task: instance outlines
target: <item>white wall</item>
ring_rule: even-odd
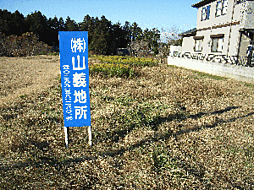
[[[168,64],[170,65],[174,65],[179,67],[183,67],[189,69],[216,75],[220,76],[227,77],[254,84],[254,67],[247,67],[235,65],[226,64],[211,62],[189,59],[172,57],[168,57]]]
[[[246,15],[246,19],[244,24],[244,28],[249,29],[254,29],[254,2],[252,1],[248,1],[246,7],[247,5],[245,15]]]
[[[182,46],[172,46],[171,44],[170,49],[170,56],[173,56],[174,52],[181,52],[182,50]]]
[[[197,13],[197,29],[210,27],[214,25],[219,25],[229,23],[231,23],[233,8],[233,0],[229,0],[228,2],[227,13],[224,15],[219,16],[217,17],[215,16],[216,12],[216,9],[217,1],[214,1],[210,3],[205,5],[206,6],[199,7]],[[211,6],[210,11],[210,16],[208,20],[201,21],[201,16],[202,8],[207,6],[209,5]],[[238,19],[238,16],[236,16],[235,19]],[[239,13],[238,13],[235,15],[239,15]]]
[[[193,50],[195,42],[193,38],[193,36],[189,36],[191,37],[184,37],[183,39],[182,48],[182,52],[189,52],[193,53],[194,52],[194,48]]]

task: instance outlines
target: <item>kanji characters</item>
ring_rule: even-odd
[[[85,61],[85,57],[83,55],[83,59],[82,62],[83,60],[82,65],[80,61],[80,57],[78,54],[77,59],[77,64],[75,61],[75,57],[72,57],[72,60],[73,70],[82,70],[86,69]]]
[[[87,106],[76,106],[74,107],[75,109],[75,119],[83,119],[81,118],[87,119]]]
[[[85,126],[91,126],[90,115],[90,111],[89,88],[89,81],[88,58],[88,36],[86,32],[60,32],[60,56],[61,79],[62,89],[63,103],[64,121],[66,127]]]
[[[71,84],[70,79],[70,66],[68,65],[63,65],[62,67],[64,76],[63,77],[64,82],[63,83],[64,98],[65,101],[64,102],[66,108],[65,113],[67,114],[66,118],[68,121],[73,119],[72,114],[71,101],[71,95],[70,82]]]
[[[84,39],[83,37],[83,39],[79,38],[78,39],[74,38],[72,38],[71,41],[71,49],[74,54],[75,52],[76,54],[77,50],[81,53],[81,52],[85,52],[86,48],[86,43]]]
[[[76,102],[81,103],[86,103],[87,101],[87,96],[86,91],[83,91],[83,89],[80,91],[75,90],[74,93],[75,98],[74,103],[78,103]]]
[[[69,77],[64,77],[64,87],[70,87],[70,83],[71,83],[69,79]]]
[[[87,86],[86,75],[85,73],[77,73],[73,74],[73,86],[76,87],[85,87]]]
[[[65,93],[65,100],[67,101],[71,101],[71,90],[67,88],[64,89]]]

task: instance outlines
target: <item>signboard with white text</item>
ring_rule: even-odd
[[[89,89],[89,80],[88,57],[88,32],[82,31],[60,31],[59,34],[60,63],[61,74],[62,96],[63,105],[64,125],[66,127],[74,127],[91,126],[90,104]]]

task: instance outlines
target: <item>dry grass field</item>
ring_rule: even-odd
[[[0,185],[0,189],[254,189],[254,86],[233,80],[191,71],[162,64],[151,66],[132,66],[136,74],[131,77],[104,76],[100,74],[92,73],[90,77],[90,89],[93,136],[93,145],[91,149],[88,145],[87,128],[70,128],[70,147],[65,149],[62,111],[61,88],[59,69],[59,58],[54,56],[38,56],[26,58],[0,58]],[[93,66],[96,62],[95,56],[89,63]]]
[[[51,85],[51,79],[56,77],[60,74],[59,67],[59,58],[56,56],[36,56],[38,57],[16,58],[12,58],[0,57],[0,103],[6,102],[7,100],[14,99],[21,95],[35,93],[43,89],[47,88]]]

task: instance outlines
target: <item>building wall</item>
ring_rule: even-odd
[[[215,16],[216,12],[216,9],[217,1],[214,1],[202,7],[199,7],[197,13],[197,30],[204,28],[206,28],[217,25],[229,23],[231,22],[233,9],[233,1],[231,0],[229,0],[228,4],[227,13],[218,17]],[[202,8],[205,7],[206,7],[210,5],[211,6],[210,11],[210,16],[208,20],[201,20],[201,16]],[[238,17],[233,18],[236,20],[237,18]]]
[[[213,29],[207,30],[197,31],[196,37],[197,36],[204,36],[203,43],[203,49],[202,53],[209,54],[213,53],[214,54],[232,55],[236,55],[237,54],[240,37],[240,35],[239,31],[240,25],[232,25],[232,26],[220,28]],[[217,35],[220,34],[224,34],[224,39],[222,52],[213,52],[211,51],[212,41],[211,35]],[[195,43],[194,41],[193,44]]]
[[[175,52],[181,52],[182,50],[182,46],[175,46],[171,45],[170,48],[170,56],[173,56]]]
[[[236,55],[238,54],[238,50],[239,46],[240,38],[241,33],[239,32],[240,28],[240,25],[235,25],[231,26],[231,30],[230,37],[227,45],[227,49],[228,47],[226,55]]]
[[[239,43],[240,48],[239,51],[239,56],[246,56],[246,54],[247,48],[250,43],[251,40],[250,39],[246,34],[242,33],[240,45]]]
[[[185,52],[189,52],[193,53],[194,51],[194,49],[193,49],[195,41],[194,42],[193,36],[188,36],[190,37],[185,37],[183,38],[182,47],[182,51]]]
[[[254,29],[254,1],[247,1],[245,6],[244,6],[241,8],[246,11],[243,12],[243,27],[246,29]]]
[[[227,13],[223,15],[216,17],[216,9],[217,1],[214,1],[204,6],[204,7],[211,6],[210,11],[210,16],[208,20],[201,21],[201,17],[202,7],[198,8],[197,17],[197,36],[204,36],[203,46],[203,52],[201,53],[209,54],[213,53],[214,54],[233,55],[237,55],[238,51],[240,36],[239,29],[244,27],[243,23],[245,19],[244,14],[246,6],[246,3],[234,4],[234,1],[228,0]],[[224,34],[224,41],[223,48],[222,52],[212,52],[211,49],[212,42],[211,35],[216,35],[218,34]]]
[[[250,29],[254,30],[254,0],[244,1],[235,5],[233,0],[228,1],[227,11],[225,15],[221,15],[216,18],[216,7],[218,1],[214,1],[203,6],[198,8],[197,15],[197,31],[195,36],[184,37],[183,41],[183,45],[182,52],[194,52],[195,40],[196,37],[203,38],[203,50],[199,53],[210,54],[219,54],[230,56],[235,56],[239,54],[241,56],[245,56],[246,54],[247,47],[250,43],[250,38],[240,32],[244,29]],[[212,52],[212,40],[211,36],[217,35],[221,35],[224,34],[224,39],[222,52]],[[202,11],[203,7],[206,7],[210,5],[210,14],[209,19],[205,20],[201,20]]]

